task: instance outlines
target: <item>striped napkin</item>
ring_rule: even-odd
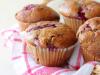
[[[15,69],[17,74],[20,75],[90,75],[94,67],[97,62],[91,62],[84,64],[84,61],[80,51],[81,51],[79,43],[77,43],[76,47],[71,57],[67,63],[66,61],[66,65],[62,67],[49,67],[43,66],[39,64],[36,64],[32,58],[31,54],[30,54],[26,52],[27,48],[27,44],[26,43],[21,40],[23,40],[23,36],[22,36],[18,26],[14,26],[16,27],[12,27],[8,29],[6,29],[0,32],[1,37],[2,37],[5,42],[4,41],[4,46],[10,48],[8,49],[12,50],[12,60],[14,68]]]

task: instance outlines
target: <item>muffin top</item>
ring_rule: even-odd
[[[25,6],[23,9],[16,13],[15,18],[16,16],[16,19],[22,22],[28,23],[32,23],[40,21],[58,21],[60,17],[59,16],[54,10],[49,7],[46,6],[41,4],[42,5],[36,4],[32,4]]]
[[[92,75],[100,75],[100,64],[96,65],[93,71]]]
[[[65,0],[64,4],[62,4],[62,7],[61,5],[60,10],[61,14],[67,17],[69,17],[76,18],[82,20],[80,19],[84,20],[82,19],[86,20],[93,17],[99,17],[100,15],[100,3],[94,2],[96,1],[92,1],[88,0],[90,1],[83,0],[79,1],[81,0],[72,0],[74,1],[69,0]],[[82,1],[87,1],[85,2],[80,2]]]
[[[26,34],[27,34],[26,40],[31,44],[38,47],[45,48],[66,48],[74,44],[75,44],[76,40],[75,34],[68,26],[64,25],[61,23],[53,21],[40,21],[42,22],[35,23],[35,26],[34,24],[29,26],[26,30]]]
[[[82,26],[81,25],[77,33],[77,35],[79,39],[80,42],[84,42],[82,41],[86,39],[86,36],[90,37],[91,35],[91,38],[92,38],[92,34],[95,34],[95,36],[93,36],[93,37],[100,36],[99,34],[100,32],[100,17],[97,17],[87,20]],[[89,35],[87,35],[88,33]],[[84,35],[84,39],[83,37]],[[92,40],[94,39],[91,39]]]
[[[88,20],[81,26],[80,27],[77,33],[77,36],[80,43],[82,47],[88,50],[90,50],[90,52],[96,55],[100,58],[100,45],[99,47],[100,43],[100,17],[94,17],[96,18],[91,18],[93,19]]]

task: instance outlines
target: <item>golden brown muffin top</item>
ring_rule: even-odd
[[[95,17],[95,18],[90,19],[86,21],[82,26],[81,25],[77,33],[78,38],[79,38],[80,42],[82,42],[84,40],[84,38],[80,37],[81,35],[83,36],[84,35],[84,36],[88,36],[87,34],[89,34],[89,37],[91,35],[92,36],[92,34],[99,34],[100,33],[100,17]],[[97,35],[96,35],[97,36]],[[85,38],[86,38],[86,37]]]
[[[100,75],[100,64],[96,65],[93,71],[92,75]]]
[[[53,21],[42,21],[40,22],[39,22],[29,26],[26,30],[27,38],[26,38],[28,42],[30,42],[32,45],[44,48],[66,48],[74,44],[75,44],[76,40],[75,34],[68,26],[64,25],[61,23]]]
[[[90,1],[82,0],[72,0],[74,1],[70,0],[65,0],[64,4],[62,4],[61,8],[60,6],[60,11],[62,15],[69,17],[71,17],[79,19],[84,19],[84,20],[94,17],[99,17],[100,15],[100,3],[94,2],[96,1],[92,1],[88,0]],[[85,1],[87,2],[84,2]]]
[[[34,4],[30,4],[26,6],[23,8],[23,9],[18,12],[17,12],[15,16],[17,20],[27,23],[32,23],[40,21],[58,21],[60,17],[59,16],[54,10],[49,7],[48,7],[44,5]]]
[[[100,43],[100,17],[97,17],[93,18],[89,20],[88,20],[81,26],[80,27],[77,33],[77,36],[80,43],[83,48],[85,48],[85,49],[90,51],[90,53],[94,54],[94,55],[99,57],[100,59],[100,45],[99,47]]]

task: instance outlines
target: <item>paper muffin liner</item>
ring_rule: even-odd
[[[43,48],[45,49],[38,47],[38,48],[34,46],[29,43],[27,43],[27,47],[28,47],[27,51],[31,53],[33,57],[36,62],[36,63],[46,66],[52,66],[50,67],[59,66],[64,66],[62,65],[67,64],[67,61],[70,57],[74,49],[75,45],[72,46],[68,48],[62,49],[56,49],[50,50],[47,48]]]
[[[75,18],[65,17],[64,16],[64,21],[66,25],[68,25],[71,29],[72,27],[72,29],[76,34],[78,29],[85,21],[86,20],[80,20]]]
[[[42,4],[46,5],[51,1],[53,0],[42,0]]]
[[[100,58],[96,56],[94,55],[96,54],[89,53],[91,52],[85,49],[82,49],[82,51],[83,57],[85,62],[94,61],[99,61],[100,63]]]
[[[19,26],[21,31],[25,31],[25,30],[31,23],[19,22]]]

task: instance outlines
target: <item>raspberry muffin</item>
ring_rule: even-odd
[[[42,21],[37,23],[36,23],[29,26],[26,30],[26,40],[28,49],[28,53],[29,51],[33,56],[34,60],[38,63],[46,66],[60,66],[64,65],[71,55],[73,51],[74,45],[76,42],[75,34],[67,25],[63,25],[62,23],[51,21]]]
[[[98,65],[96,65],[94,69],[92,74],[90,75],[100,75],[100,64]]]
[[[58,14],[52,9],[51,8],[44,5],[35,4],[32,4],[25,6],[23,9],[16,13],[15,18],[16,16],[16,18],[19,22],[20,27],[23,32],[31,23],[35,23],[41,21],[59,21],[59,17],[60,18]]]
[[[81,45],[83,57],[84,57],[85,62],[92,61],[99,61],[100,63],[100,17],[96,17],[94,18],[93,18],[87,21],[81,26],[80,27],[77,34],[78,39]]]
[[[90,0],[92,1],[88,0],[80,0],[82,1],[78,0],[72,0],[74,1],[70,0],[66,0],[62,6],[60,8],[60,12],[64,17],[65,23],[71,27],[76,33],[78,29],[80,25],[81,25],[87,20],[94,17],[100,17],[100,3],[98,3],[94,1]]]

